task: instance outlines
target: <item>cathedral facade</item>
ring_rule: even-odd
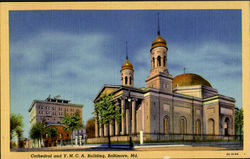
[[[234,135],[234,119],[235,99],[231,97],[225,96],[218,93],[217,89],[213,88],[211,84],[208,81],[198,74],[188,73],[181,74],[174,77],[169,73],[167,65],[167,59],[168,49],[166,40],[162,38],[159,31],[156,39],[152,42],[152,46],[150,50],[151,58],[151,69],[149,75],[145,80],[146,84],[146,88],[136,88],[134,85],[134,70],[133,66],[129,61],[127,56],[125,62],[121,68],[121,85],[104,85],[95,98],[94,103],[98,101],[103,93],[106,93],[112,95],[117,106],[120,108],[121,118],[120,122],[114,121],[105,125],[100,124],[96,120],[96,137],[107,136],[109,130],[112,137],[113,136],[119,136],[131,134],[139,134],[140,131],[150,134],[157,134],[169,135],[173,134],[210,135]]]

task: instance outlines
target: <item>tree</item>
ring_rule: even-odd
[[[120,121],[121,113],[120,115],[119,110],[120,108],[116,106],[113,100],[113,98],[112,96],[107,94],[103,94],[100,98],[95,104],[95,113],[94,111],[97,121],[101,124],[105,124],[109,125],[110,123],[115,120],[119,123]],[[110,135],[109,126],[108,127],[108,143],[109,149],[111,146]]]
[[[45,131],[45,128],[43,124],[41,123],[36,123],[31,127],[30,132],[30,138],[36,141],[37,139],[38,143],[38,147],[41,147],[41,144],[40,144]]]
[[[95,120],[93,117],[91,120],[90,118],[87,122],[86,127],[86,131],[87,137],[95,137]]]
[[[13,113],[11,113],[10,122],[10,140],[12,140],[14,136],[14,132],[15,133],[17,137],[17,141],[19,137],[22,137],[23,133],[23,125],[24,127],[23,120],[23,116],[20,114],[17,115]]]
[[[242,108],[235,111],[235,130],[236,134],[242,135],[243,131],[243,109]]]
[[[66,114],[66,112],[64,117],[64,119],[63,117],[62,124],[64,124],[66,126],[65,130],[69,130],[71,133],[71,142],[73,147],[73,132],[76,130],[78,130],[84,127],[83,126],[79,113],[80,112],[76,112],[75,114],[71,116]]]
[[[57,137],[58,133],[57,129],[54,127],[48,127],[45,131],[46,135],[47,133],[49,138],[50,137],[52,142],[52,146],[53,144],[56,140],[54,139]]]

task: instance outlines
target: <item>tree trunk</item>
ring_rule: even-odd
[[[110,136],[110,132],[108,130],[108,148],[111,148],[111,141]]]
[[[71,144],[73,147],[73,132],[71,132]]]
[[[40,139],[38,139],[38,148],[40,148]]]

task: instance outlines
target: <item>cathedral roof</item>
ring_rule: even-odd
[[[163,38],[159,35],[161,34],[158,34],[158,36],[152,43],[152,48],[150,49],[152,49],[159,46],[167,47],[167,41]]]
[[[124,64],[122,65],[121,70],[128,69],[129,69],[134,71],[133,66],[129,61],[127,57],[126,60]]]
[[[203,85],[207,86],[212,87],[212,86],[206,79],[199,75],[191,73],[184,73],[186,74],[181,74],[176,76],[175,78],[174,76],[173,83],[173,88],[176,88],[178,86],[188,86],[199,85]]]

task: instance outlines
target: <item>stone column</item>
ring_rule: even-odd
[[[129,109],[130,108],[126,109],[126,134],[129,134],[129,120],[130,122],[129,115]],[[129,101],[128,103],[128,108],[129,106]]]
[[[95,124],[96,129],[96,133],[95,131],[96,134],[96,137],[100,137],[100,125],[98,120],[96,119],[95,118],[96,126]],[[98,117],[97,116],[97,118],[98,118]]]
[[[127,102],[129,103],[128,108],[128,134],[131,134],[132,132],[132,123],[131,125],[132,121],[132,117],[131,119],[132,115],[132,112],[131,114],[132,110],[131,111],[132,104],[132,100],[131,102]]]
[[[122,122],[121,120],[122,124],[122,135],[125,135],[126,133],[126,111],[125,98],[123,98],[122,103]]]
[[[135,99],[132,103],[132,133],[135,134],[137,133],[136,126],[136,100],[138,99]]]
[[[110,136],[113,136],[114,134],[113,128],[114,124],[113,126],[113,121],[114,120],[110,121],[109,126]]]
[[[113,135],[117,136],[115,135],[119,135],[119,128],[118,127],[119,125],[116,119],[115,122],[115,134]],[[119,108],[120,108],[119,100],[117,100],[116,103],[116,107]]]

